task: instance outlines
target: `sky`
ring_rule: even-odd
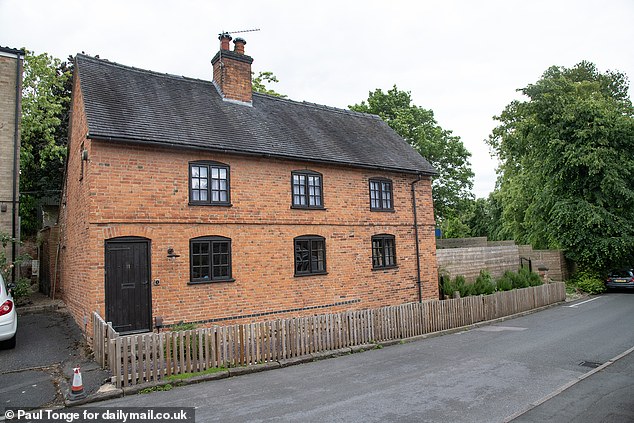
[[[345,108],[368,98],[369,92],[379,88],[387,90],[396,85],[400,90],[409,91],[415,105],[432,110],[440,126],[458,136],[471,153],[475,196],[484,198],[494,189],[497,163],[485,142],[497,122],[492,117],[500,114],[512,100],[523,98],[516,90],[537,81],[546,69],[553,65],[571,67],[583,60],[594,62],[600,71],[619,70],[634,79],[634,0],[478,0],[412,1],[397,0],[241,1],[193,0],[0,0],[0,46],[26,48],[38,54],[45,52],[60,59],[82,52],[134,67],[207,80],[212,78],[211,58],[219,49],[218,34],[226,30],[247,40],[245,53],[253,57],[253,71],[272,71],[281,82],[270,87],[292,99]],[[260,31],[237,33],[252,28]]]

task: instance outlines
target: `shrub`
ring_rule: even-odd
[[[12,291],[12,295],[17,304],[21,304],[31,295],[32,291],[30,280],[26,278],[19,278],[14,289]]]
[[[450,276],[445,274],[441,276],[441,287],[442,293],[446,296],[450,296],[453,294],[454,290],[452,282]]]
[[[525,288],[529,286],[528,281],[522,274],[515,272],[509,272],[511,281],[512,283],[512,288],[514,289],[518,289]]]
[[[575,280],[577,286],[580,290],[589,294],[599,294],[605,292],[606,288],[598,273],[592,271],[586,270],[581,270],[576,273],[573,279]]]
[[[528,286],[539,286],[543,284],[543,282],[538,274],[534,272],[529,271],[527,268],[521,268],[518,273],[527,280]]]
[[[496,288],[491,276],[489,272],[483,269],[480,273],[473,285],[473,295],[488,295],[494,293]]]
[[[194,323],[185,323],[181,321],[181,322],[178,323],[173,325],[170,329],[174,332],[181,331],[185,331],[192,330],[196,329],[197,325]]]
[[[513,283],[512,278],[513,272],[508,271],[503,274],[503,276],[496,281],[496,285],[497,291],[508,291],[512,289],[513,289]]]
[[[465,297],[471,295],[472,295],[472,285],[466,283],[466,280],[464,276],[460,275],[459,275],[454,279],[453,284],[454,291],[459,291],[461,297]]]

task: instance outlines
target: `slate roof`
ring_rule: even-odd
[[[11,47],[0,46],[0,52],[6,53],[23,56],[25,55],[25,51],[20,49],[10,48]]]
[[[168,145],[242,154],[249,154],[324,163],[333,163],[359,167],[399,171],[410,173],[436,174],[431,165],[377,116],[254,93],[252,107],[223,100],[211,82],[152,72],[129,67],[83,55],[77,55],[76,60],[89,130],[88,138]]]

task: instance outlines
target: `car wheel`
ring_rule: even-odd
[[[15,348],[16,344],[16,342],[17,334],[11,338],[7,340],[1,342],[1,346],[6,349],[11,349]]]

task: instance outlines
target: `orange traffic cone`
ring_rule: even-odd
[[[73,401],[85,398],[86,394],[84,390],[80,368],[79,366],[73,369],[73,381],[70,393],[68,398]]]

